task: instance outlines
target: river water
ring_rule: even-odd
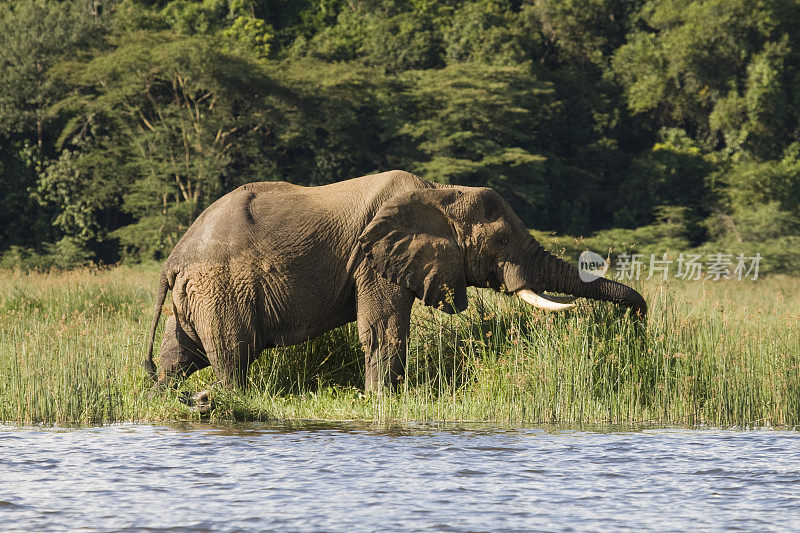
[[[545,428],[509,429],[480,426],[410,426],[382,428],[350,423],[307,423],[288,425],[174,426],[122,425],[77,429],[18,428],[0,425],[0,531],[88,530],[107,531],[167,530],[172,531],[492,531],[648,529],[665,530],[800,530],[800,432],[659,429],[603,431]]]

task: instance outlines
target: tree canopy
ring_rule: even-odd
[[[532,228],[576,235],[631,231],[638,235],[669,235],[669,243],[695,247],[716,243],[762,250],[771,243],[782,249],[800,244],[800,5],[794,0],[516,0],[19,0],[0,7],[0,264],[69,264],[163,257],[202,209],[224,193],[249,180],[283,180],[311,186],[399,167],[441,183],[491,186],[500,192]]]

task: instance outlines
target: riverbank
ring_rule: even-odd
[[[398,393],[367,397],[361,392],[363,361],[354,326],[346,326],[302,345],[266,351],[250,371],[250,387],[242,393],[212,388],[216,408],[210,415],[212,420],[252,420],[297,419],[422,421],[437,420],[478,421],[509,423],[586,423],[739,426],[795,426],[800,424],[800,303],[796,277],[775,275],[756,281],[694,281],[644,282],[641,288],[651,308],[645,334],[610,305],[584,302],[576,312],[553,316],[530,309],[517,300],[486,291],[473,291],[469,310],[453,317],[421,307],[415,307],[406,380]],[[215,379],[208,368],[191,377],[179,391],[153,395],[141,366],[159,266],[151,264],[99,270],[91,268],[49,273],[2,271],[0,287],[0,420],[17,423],[93,423],[98,422],[191,420],[200,416],[181,402],[178,396],[210,387]]]

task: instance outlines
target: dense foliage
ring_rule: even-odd
[[[579,235],[608,229],[605,235],[647,240],[663,238],[686,247],[719,246],[782,256],[780,268],[792,268],[786,253],[800,245],[800,4],[795,0],[516,0],[21,0],[0,4],[0,265],[70,265],[92,261],[163,257],[201,210],[220,195],[249,180],[282,179],[303,184],[318,184],[401,167],[438,182],[495,186],[531,227]]]

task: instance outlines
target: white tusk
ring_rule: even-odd
[[[527,289],[517,291],[516,295],[529,304],[535,307],[549,311],[562,311],[576,307],[576,304],[572,303],[576,298],[574,297],[562,297],[540,294]]]

